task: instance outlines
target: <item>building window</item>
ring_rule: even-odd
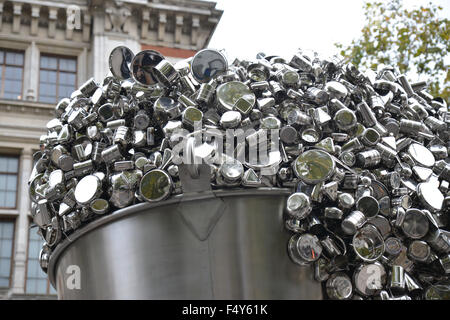
[[[14,222],[10,221],[0,221],[0,287],[10,287],[10,281],[11,267],[13,248],[14,226]]]
[[[28,256],[27,270],[26,291],[25,289],[26,294],[56,294],[55,290],[50,284],[46,273],[43,272],[40,266],[39,261],[39,254],[43,244],[44,240],[37,234],[36,229],[30,229],[29,233]]]
[[[0,49],[0,73],[1,77],[0,92],[0,97],[5,99],[20,100],[22,99],[23,67],[24,61],[24,56],[23,52],[5,51],[7,50]]]
[[[55,103],[61,99],[66,97],[70,97],[71,93],[76,90],[76,77],[77,63],[76,58],[51,56],[49,55],[41,55],[40,61],[39,96],[39,101],[46,103]]]
[[[4,156],[0,155],[0,208],[16,208],[17,187],[18,181],[18,171],[19,161],[17,157],[8,156]]]

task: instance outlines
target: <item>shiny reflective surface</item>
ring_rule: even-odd
[[[412,143],[408,148],[408,152],[409,154],[415,162],[426,167],[432,167],[435,163],[435,159],[433,155],[430,150],[429,150],[424,146],[416,143]]]
[[[252,106],[255,102],[255,94],[250,90],[248,86],[241,82],[237,81],[231,81],[218,86],[216,92],[219,104],[226,110],[231,111],[239,99],[244,99],[249,102]]]
[[[407,209],[405,217],[402,226],[403,232],[409,237],[413,239],[419,239],[425,236],[429,229],[429,223],[428,219],[422,211],[417,209]]]
[[[392,270],[390,280],[376,298],[391,300],[416,298],[428,284],[450,276],[450,244],[448,237],[448,217],[450,166],[448,162],[449,115],[445,101],[426,92],[425,83],[412,85],[392,67],[384,67],[376,73],[370,69],[362,73],[353,65],[337,57],[323,61],[316,53],[299,50],[289,62],[280,57],[260,54],[252,61],[235,59],[225,72],[218,72],[206,82],[196,81],[192,75],[193,58],[182,60],[174,66],[154,52],[144,51],[136,65],[143,78],[140,83],[131,79],[122,80],[115,76],[108,76],[99,84],[91,77],[67,99],[61,100],[55,108],[56,117],[47,123],[47,133],[39,138],[41,154],[36,156],[30,187],[33,203],[30,212],[44,241],[41,267],[46,270],[48,257],[60,239],[70,238],[80,228],[102,218],[103,214],[144,201],[152,202],[183,194],[175,199],[187,200],[199,191],[191,215],[185,200],[176,210],[197,239],[204,242],[220,214],[212,201],[199,206],[202,197],[210,197],[218,188],[291,188],[292,198],[288,201],[283,223],[278,226],[294,232],[288,247],[292,259],[298,264],[315,264],[315,278],[324,286],[327,279],[341,279],[327,284],[329,299],[344,299],[353,291],[345,277],[335,273],[344,272],[348,276],[365,261],[373,262],[380,246],[379,237],[399,240],[400,252],[396,252],[395,244],[378,261]],[[183,138],[179,131],[190,134],[183,155],[192,162],[195,157],[212,164],[174,165],[177,145]],[[83,177],[92,175],[100,180],[97,191],[83,188]],[[229,128],[250,129],[242,141],[239,136],[230,134]],[[226,138],[227,156],[220,154],[222,145],[216,135]],[[422,262],[426,247],[420,241],[426,241],[430,248],[430,261]],[[200,61],[207,78],[210,74],[210,63]],[[354,299],[367,299],[362,288],[354,294]],[[207,134],[203,144],[195,143],[195,136]],[[172,236],[172,228],[161,228],[167,238]],[[420,274],[423,264],[427,264],[429,275]],[[235,156],[240,162],[227,166]],[[317,261],[322,245],[325,250]],[[34,182],[39,172],[44,175]],[[258,221],[252,227],[261,228]],[[246,228],[235,223],[235,228]],[[207,50],[211,55],[219,52]]]
[[[421,183],[417,185],[417,193],[420,200],[425,207],[429,210],[433,212],[441,210],[443,206],[444,200],[444,196],[438,188],[434,184],[430,183]]]
[[[155,66],[165,58],[158,52],[153,50],[145,50],[138,53],[133,59],[131,64],[132,74],[134,79],[141,84],[147,86],[156,84],[157,80],[154,75],[153,70]]]
[[[374,262],[384,253],[385,247],[383,238],[380,234],[375,227],[369,225],[364,227],[355,234],[353,238],[353,248],[356,254],[363,260],[369,262]]]
[[[347,275],[343,273],[335,273],[329,277],[326,283],[326,290],[328,295],[331,299],[342,300],[346,300],[351,298],[353,291],[353,287],[351,279]]]
[[[66,241],[58,247],[51,257],[49,265],[49,275],[52,283],[56,285],[59,299],[322,299],[320,283],[314,281],[312,266],[301,267],[292,263],[286,253],[286,245],[291,233],[282,228],[284,204],[289,191],[260,189],[256,191],[215,191],[217,197],[199,197],[180,202],[182,197],[178,196],[165,202],[140,204],[116,212],[93,222],[71,235],[72,242]],[[66,274],[67,266],[77,264],[82,271],[80,290],[71,290],[65,285],[70,274]],[[208,236],[202,241],[196,235],[195,230],[207,232]],[[125,277],[122,270],[131,270]],[[199,212],[198,207],[209,208]],[[166,235],[169,228],[170,236]]]
[[[357,119],[355,113],[348,109],[342,109],[337,111],[334,117],[334,120],[339,129],[344,130],[349,130],[353,128],[357,123]]]
[[[98,191],[101,186],[100,180],[95,175],[89,175],[80,180],[77,185],[75,189],[75,197],[76,201],[80,204],[87,204],[93,200]]]
[[[303,130],[300,135],[302,139],[306,142],[311,143],[317,143],[320,139],[320,133],[316,130],[313,128],[307,128]]]
[[[287,210],[289,214],[297,218],[297,219],[301,219],[307,216],[311,210],[310,198],[305,194],[303,193],[298,192],[293,194],[288,198],[287,203]]]
[[[323,181],[330,177],[334,172],[335,167],[335,163],[333,159],[327,152],[320,150],[310,150],[301,154],[295,161],[293,167],[295,173],[300,179],[306,183],[313,184]]]
[[[168,97],[159,97],[155,102],[153,108],[156,115],[160,115],[171,118],[179,114],[180,106],[180,105],[175,99]]]
[[[131,78],[131,73],[130,69],[131,63],[134,57],[133,52],[128,48],[124,46],[120,46],[113,49],[110,54],[109,59],[109,68],[112,74],[117,78],[122,80]]]
[[[387,276],[386,272],[382,264],[378,263],[374,263],[372,264],[365,264],[360,266],[354,273],[353,280],[354,278],[355,289],[361,294],[365,296],[372,296],[378,294],[384,286],[386,282]]]
[[[107,200],[103,199],[95,199],[90,203],[90,207],[93,212],[97,214],[102,214],[106,213],[109,209],[109,203]]]
[[[160,201],[166,199],[170,194],[172,190],[173,184],[172,180],[169,175],[165,172],[161,170],[152,170],[144,175],[141,180],[139,189],[141,195],[145,200],[150,202],[155,201]]]
[[[198,82],[203,83],[209,82],[213,77],[218,75],[224,72],[228,69],[228,64],[225,58],[219,51],[211,49],[205,49],[200,51],[196,54],[192,60],[191,65],[191,71],[193,76]]]
[[[232,182],[239,180],[243,175],[244,173],[244,169],[242,164],[238,161],[234,161],[230,162],[227,162],[221,165],[220,170],[221,173],[225,179],[226,180]]]

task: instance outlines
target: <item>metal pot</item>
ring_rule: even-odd
[[[158,203],[143,203],[122,209],[88,224],[71,235],[55,249],[49,262],[48,272],[51,283],[57,288],[59,299],[322,299],[321,285],[313,279],[314,272],[311,266],[302,267],[290,262],[286,248],[291,233],[284,228],[283,215],[286,198],[292,191],[284,189],[258,188],[253,190],[213,191],[179,195]]]

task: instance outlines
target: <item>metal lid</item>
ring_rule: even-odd
[[[165,172],[159,169],[155,169],[146,173],[142,178],[140,182],[139,190],[141,197],[145,200],[149,202],[160,201],[165,199],[171,194],[173,187],[173,183],[171,177]]]
[[[366,226],[357,231],[353,238],[352,244],[356,255],[364,261],[369,262],[373,262],[381,257],[385,250],[385,246],[384,241],[382,236],[374,226],[370,225],[366,225]]]
[[[101,184],[100,180],[97,176],[93,175],[88,175],[81,179],[76,186],[74,195],[76,200],[78,204],[83,205],[89,204],[98,194],[101,189]]]
[[[134,57],[133,52],[128,48],[124,46],[118,46],[111,51],[109,58],[109,68],[112,74],[118,79],[123,80],[131,78],[131,73],[130,69],[131,63]]]
[[[194,79],[201,83],[205,83],[210,81],[214,77],[224,72],[228,69],[228,63],[224,55],[217,50],[209,49],[205,49],[196,53],[191,63],[191,72]]]
[[[222,164],[219,170],[222,175],[226,181],[233,182],[235,182],[241,179],[244,173],[244,169],[242,163],[238,162],[240,161],[235,160],[235,161],[226,162]]]
[[[289,243],[289,250],[291,258],[298,264],[308,264],[317,260],[318,260],[322,252],[322,247],[319,240],[317,236],[310,234],[306,233],[301,235],[292,237]]]
[[[109,211],[109,203],[107,200],[103,199],[94,199],[90,204],[90,208],[94,213],[99,214],[103,214]]]
[[[153,50],[145,50],[138,53],[132,60],[131,65],[132,73],[134,80],[142,85],[147,86],[153,85],[157,83],[157,80],[153,73],[153,69],[165,58],[158,52]]]
[[[428,233],[429,227],[429,221],[425,214],[421,210],[412,208],[407,210],[402,225],[402,229],[405,234],[409,237],[413,239],[419,239],[423,237]]]
[[[400,239],[394,237],[390,237],[385,240],[385,252],[391,257],[397,257],[401,252],[403,247]]]
[[[425,167],[433,167],[435,163],[435,159],[433,154],[429,149],[422,145],[417,143],[412,143],[408,148],[408,153],[411,157],[416,163]]]
[[[227,111],[221,116],[220,123],[221,125],[224,129],[233,128],[237,127],[240,123],[242,118],[241,113],[237,111]]]
[[[354,284],[355,286],[355,290],[361,294],[367,296],[372,296],[378,294],[383,288],[386,282],[387,276],[386,271],[382,264],[376,262],[372,264],[366,264],[362,265],[355,270],[353,277]]]
[[[418,240],[414,240],[414,241],[410,243],[407,253],[409,258],[413,259],[413,260],[421,262],[426,262],[430,256],[431,252],[431,248],[430,247],[426,242]]]
[[[302,153],[293,163],[293,169],[297,177],[306,183],[311,184],[315,184],[324,181],[332,176],[335,171],[335,162],[333,158],[326,152],[322,150],[314,149]]]
[[[367,218],[375,217],[379,212],[380,208],[379,203],[374,197],[370,196],[364,196],[359,199],[358,200],[356,204],[357,210],[361,211]]]
[[[58,169],[51,172],[48,179],[48,183],[50,187],[55,187],[58,185],[59,185],[64,182],[64,175],[63,171]]]
[[[357,119],[355,113],[349,109],[341,109],[336,112],[333,119],[338,128],[345,131],[349,130],[353,128],[354,128],[357,123]]]
[[[174,115],[178,115],[181,107],[180,103],[174,99],[169,97],[159,97],[155,102],[153,106],[154,112],[158,115],[164,115],[169,117],[170,119]]]
[[[341,99],[346,97],[348,93],[348,89],[341,83],[336,81],[331,81],[325,84],[325,91],[328,93],[331,98]]]
[[[417,194],[422,204],[430,211],[435,212],[441,210],[443,205],[444,200],[444,196],[438,188],[434,184],[430,183],[421,183],[417,185]]]
[[[253,106],[256,100],[255,94],[251,91],[247,85],[242,82],[236,81],[232,81],[221,84],[216,88],[217,99],[221,109],[229,111],[233,110],[235,105],[239,99],[245,99]]]
[[[270,75],[270,71],[265,65],[258,63],[252,63],[254,64],[250,64],[247,68],[248,77],[252,80],[257,82],[261,81],[265,81],[269,79]]]
[[[310,198],[305,194],[300,192],[299,192],[292,194],[287,200],[287,204],[286,208],[289,214],[296,217],[298,219],[302,219],[304,218],[308,215],[311,210]]]
[[[318,142],[319,141],[321,137],[321,133],[313,127],[306,127],[300,134],[300,136],[305,142],[313,144]]]
[[[353,292],[353,288],[351,279],[347,275],[343,273],[334,273],[329,278],[326,283],[326,291],[329,298],[339,300],[346,300],[351,298]]]

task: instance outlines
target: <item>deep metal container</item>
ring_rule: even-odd
[[[118,211],[88,224],[71,235],[55,249],[49,263],[48,273],[51,282],[57,289],[59,299],[322,299],[321,285],[313,279],[313,268],[297,266],[288,258],[287,245],[291,233],[284,228],[283,215],[286,199],[291,190],[262,188],[253,190],[216,191],[193,195],[178,195],[166,201],[155,203],[141,203]],[[80,289],[74,288],[73,276],[79,271]]]

